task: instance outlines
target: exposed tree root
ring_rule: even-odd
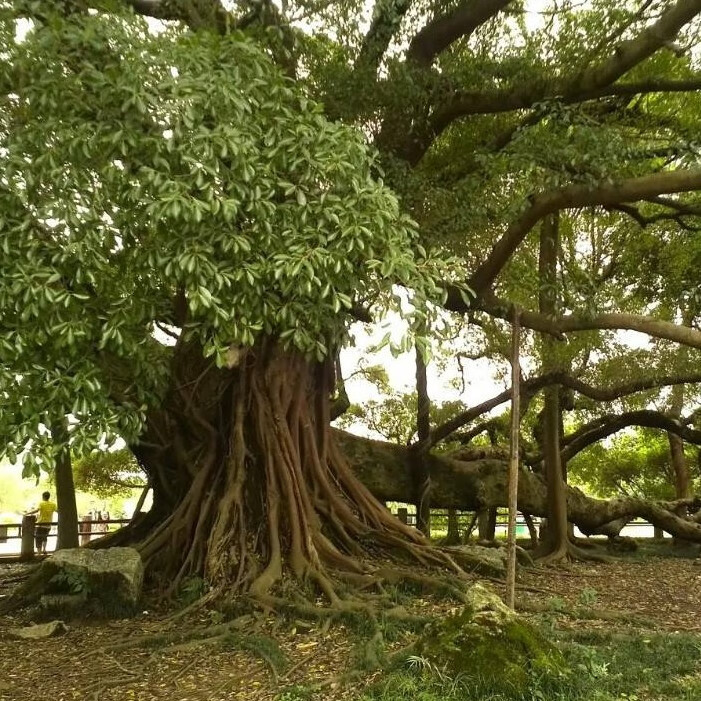
[[[460,556],[432,545],[420,532],[396,519],[356,477],[336,443],[335,435],[329,428],[329,403],[334,377],[326,365],[315,365],[270,343],[250,351],[234,371],[188,369],[199,381],[180,383],[179,394],[167,400],[168,412],[152,419],[151,444],[169,437],[175,449],[167,455],[178,464],[176,470],[163,465],[163,452],[158,461],[142,458],[158,496],[171,475],[189,475],[188,488],[144,539],[136,544],[150,573],[167,583],[166,595],[173,595],[190,577],[201,577],[210,587],[209,598],[230,599],[239,595],[261,602],[272,596],[278,600],[295,591],[313,603],[320,594],[332,611],[346,612],[365,605],[356,594],[369,590],[382,592],[382,584],[397,578],[396,571],[377,569],[388,561],[402,571],[402,578],[429,589],[460,595],[459,584],[446,585],[445,575],[450,573],[456,581],[469,579],[455,558]],[[415,567],[436,570],[437,576],[415,574]],[[348,596],[349,583],[356,595]]]
[[[605,609],[593,609],[589,607],[566,607],[554,609],[547,603],[530,601],[528,602],[520,602],[516,605],[518,610],[533,613],[549,613],[566,616],[578,620],[620,621],[634,624],[638,626],[653,629],[658,628],[658,623],[651,619],[640,616],[634,612]]]
[[[534,559],[536,563],[542,566],[546,566],[576,561],[589,561],[603,563],[610,563],[613,559],[601,554],[595,553],[590,550],[579,547],[571,542],[562,543],[554,550],[549,550],[549,545],[544,542],[534,554]]]

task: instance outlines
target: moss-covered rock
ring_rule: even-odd
[[[503,604],[500,597],[478,583],[470,589],[466,606],[461,611],[431,623],[417,644],[417,654],[444,669],[453,677],[462,676],[478,679],[493,689],[517,695],[527,690],[533,678],[556,677],[565,673],[568,668],[560,651],[528,622]]]
[[[40,603],[34,614],[40,618],[60,617],[66,619],[81,617],[121,618],[133,615],[138,609],[144,570],[139,553],[132,548],[114,548],[94,550],[80,548],[61,550],[44,560],[9,598],[0,602],[0,614],[14,609],[23,608]]]

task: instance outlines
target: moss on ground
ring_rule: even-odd
[[[417,644],[416,651],[418,656],[445,670],[451,677],[476,678],[492,687],[516,692],[525,691],[533,677],[557,677],[567,672],[567,665],[560,651],[532,625],[505,606],[497,596],[480,585],[475,585],[468,595],[468,603],[462,611],[431,623]]]

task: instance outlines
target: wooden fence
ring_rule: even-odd
[[[0,545],[10,540],[21,540],[20,552],[6,553],[3,557],[18,558],[22,561],[31,561],[35,555],[34,545],[35,537],[36,515],[23,516],[22,523],[0,524]],[[108,530],[114,530],[113,526],[120,528],[129,523],[131,519],[111,519],[99,521],[80,521],[78,531],[81,541],[96,536],[101,536],[105,534],[105,526]],[[448,531],[448,511],[443,509],[431,509],[431,532],[435,534]],[[458,511],[456,515],[458,530],[462,534],[468,529],[473,519],[474,512]],[[416,514],[405,507],[399,507],[392,511],[403,522],[412,526],[416,526]],[[517,534],[519,537],[528,535],[526,523],[519,513],[517,521]],[[497,514],[496,527],[506,528],[507,515],[505,510],[499,510]],[[645,521],[636,520],[627,524],[627,528],[650,528],[651,524]],[[540,524],[539,518],[533,517],[534,524],[537,528]],[[58,526],[57,522],[51,522],[50,527]]]
[[[19,553],[8,553],[4,557],[18,557],[22,561],[31,561],[35,555],[34,545],[35,539],[36,515],[25,515],[21,523],[0,524],[0,544],[12,540],[21,540]],[[78,525],[78,534],[81,539],[96,536],[101,536],[113,529],[109,527],[117,525],[119,529],[131,521],[128,519],[109,519],[107,520],[81,521]],[[57,521],[49,524],[41,524],[53,527],[59,526]]]
[[[431,509],[430,524],[432,534],[439,534],[448,530],[448,509]],[[390,510],[401,522],[416,527],[416,511],[406,506],[395,506]],[[458,529],[461,535],[466,532],[473,523],[474,511],[456,511]],[[626,523],[625,529],[634,529],[642,533],[641,529],[652,529],[652,524],[639,518]],[[508,516],[506,509],[497,509],[496,530],[507,528]],[[528,537],[527,525],[523,516],[519,513],[517,519],[517,537]],[[533,515],[532,520],[535,527],[539,528],[542,518]]]

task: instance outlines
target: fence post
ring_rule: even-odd
[[[20,558],[21,561],[31,561],[34,557],[34,543],[35,535],[36,515],[24,515],[22,521],[21,553]]]
[[[408,522],[408,509],[405,507],[400,507],[397,512],[397,516],[400,521],[405,524],[409,523]]]

